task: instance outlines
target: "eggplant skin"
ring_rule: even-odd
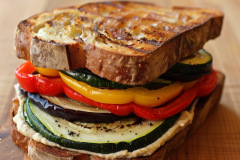
[[[125,118],[134,115],[122,116],[117,116],[111,113],[98,113],[81,111],[77,111],[69,109],[62,108],[62,107],[50,102],[50,101],[42,97],[37,93],[33,93],[27,92],[27,95],[30,101],[35,105],[45,112],[53,116],[65,119],[69,121],[77,121],[89,123],[108,123]]]

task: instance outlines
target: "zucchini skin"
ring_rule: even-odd
[[[208,70],[212,67],[212,61],[209,62],[204,65],[191,65],[179,63],[176,64],[170,69],[168,71],[179,73],[191,74],[196,73],[206,72]]]
[[[64,147],[69,148],[83,150],[98,153],[105,154],[114,153],[123,150],[127,150],[131,152],[140,148],[146,147],[148,145],[154,142],[155,141],[165,133],[168,129],[172,127],[179,116],[181,114],[177,114],[167,119],[158,127],[151,132],[144,136],[134,140],[129,143],[125,142],[111,143],[96,143],[78,142],[66,139],[55,135],[46,128],[35,116],[31,110],[30,106],[29,105],[29,99],[26,99],[23,106],[23,114],[25,118],[25,120],[29,125],[32,128],[37,132],[38,132],[44,137],[50,141],[54,142]]]
[[[62,73],[70,77],[75,79],[75,80],[83,82],[94,87],[103,88],[107,88],[114,89],[112,88],[121,89],[125,89],[135,87],[133,86],[127,85],[123,85],[123,84],[108,80],[104,78],[102,78],[92,73],[92,72],[85,69],[75,69],[77,70],[67,71],[59,71]]]
[[[211,68],[213,59],[210,53],[203,49],[202,49],[197,52],[201,52],[203,55],[208,57],[209,59],[208,61],[200,63],[201,64],[196,64],[196,62],[194,61],[191,62],[191,64],[182,63],[180,62],[176,63],[173,67],[168,70],[168,71],[172,72],[181,73],[186,73],[184,74],[190,73],[188,74],[196,73],[200,73],[205,72],[209,70]]]
[[[209,70],[204,72],[198,73],[191,73],[193,74],[185,73],[180,73],[168,71],[161,76],[162,77],[168,79],[174,80],[182,82],[187,82],[196,80],[206,75],[211,73],[212,71],[212,69]]]
[[[62,73],[78,81],[84,82],[85,83],[93,87],[101,88],[118,89],[126,89],[136,87],[142,87],[152,90],[158,89],[169,85],[170,84],[174,83],[174,81],[170,81],[166,83],[162,81],[158,82],[156,82],[154,81],[147,84],[141,86],[123,85],[123,84],[108,80],[109,79],[102,78],[85,69],[75,69],[77,70],[67,71],[59,71]]]

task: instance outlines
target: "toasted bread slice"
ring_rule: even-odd
[[[177,62],[199,50],[209,39],[213,39],[219,36],[221,30],[223,18],[223,14],[217,10],[178,7],[166,8],[147,3],[127,2],[107,2],[103,3],[91,3],[81,6],[77,6],[55,10],[51,13],[48,12],[35,15],[19,23],[16,33],[16,45],[17,57],[31,61],[35,67],[52,68],[62,70],[69,70],[79,68],[88,68],[94,73],[100,76],[116,82],[132,85],[141,85],[152,81],[171,67]]]
[[[209,114],[217,107],[221,96],[224,83],[224,78],[225,78],[223,74],[219,72],[218,75],[218,82],[217,86],[213,92],[208,96],[200,99],[196,105],[194,112],[194,116],[192,124],[186,125],[185,128],[178,132],[173,138],[168,141],[155,152],[151,156],[132,158],[125,158],[115,159],[118,160],[162,160],[168,158],[169,154],[179,147],[189,136],[193,134],[206,119]],[[12,138],[15,144],[17,145],[33,159],[31,160],[50,159],[73,160],[81,159],[82,160],[105,160],[105,159],[97,156],[80,153],[68,150],[55,147],[48,146],[38,142],[26,137],[17,131],[16,125],[12,120]],[[16,98],[11,109],[11,116],[13,117],[17,113],[18,105]]]

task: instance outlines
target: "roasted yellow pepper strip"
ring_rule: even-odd
[[[184,85],[183,90],[185,90],[189,89],[195,85],[197,81],[198,80],[194,80],[196,81],[184,82]]]
[[[37,72],[43,75],[48,76],[59,76],[58,70],[54,69],[43,68],[35,67]]]
[[[60,72],[59,73],[62,79],[65,83],[67,85],[74,90],[88,98],[98,102],[109,104],[124,104],[128,103],[133,102],[139,105],[149,107],[155,107],[160,105],[175,97],[176,96],[182,91],[183,87],[183,83],[177,82],[168,86],[155,90],[149,90],[144,88],[138,87],[126,89],[127,90],[121,89],[102,89],[94,87],[91,86],[87,84],[76,80]]]
[[[170,100],[175,97],[181,92],[183,88],[183,84],[179,82],[175,82],[175,83],[165,87],[155,90],[149,90],[145,88],[139,87],[132,88],[128,89],[130,90],[134,93],[134,97],[133,102],[139,105],[147,107],[155,107],[160,105]]]

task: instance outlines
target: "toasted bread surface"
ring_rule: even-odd
[[[141,85],[152,81],[171,67],[177,62],[199,50],[209,39],[213,39],[219,36],[221,30],[223,18],[223,14],[219,11],[207,9],[188,8],[180,7],[166,8],[147,3],[129,2],[106,2],[102,3],[91,3],[80,6],[75,6],[67,8],[57,9],[52,12],[41,13],[33,16],[19,23],[16,32],[16,47],[17,57],[22,59],[31,60],[33,64],[38,67],[59,69],[60,70],[69,70],[79,68],[88,68],[94,73],[100,76],[116,82],[132,85]]]
[[[153,155],[145,157],[129,158],[129,160],[158,160],[166,159],[170,153],[177,149],[180,145],[184,143],[185,140],[189,138],[206,119],[209,114],[217,107],[220,100],[224,82],[224,76],[222,73],[218,73],[218,84],[214,91],[208,96],[199,100],[195,108],[193,122],[184,129],[177,133],[172,139],[167,142],[156,151]],[[29,155],[34,159],[40,159],[44,156],[50,159],[57,159],[68,160],[66,159],[77,160],[79,159],[84,160],[105,160],[97,156],[84,154],[76,152],[66,150],[55,147],[48,146],[38,142],[33,141],[33,140],[26,137],[17,131],[16,124],[12,121],[12,138],[15,144],[19,146],[23,150],[27,153],[30,151]],[[16,113],[18,106],[17,100],[15,98],[11,112],[12,118]],[[121,159],[116,160],[128,160],[128,159]]]

